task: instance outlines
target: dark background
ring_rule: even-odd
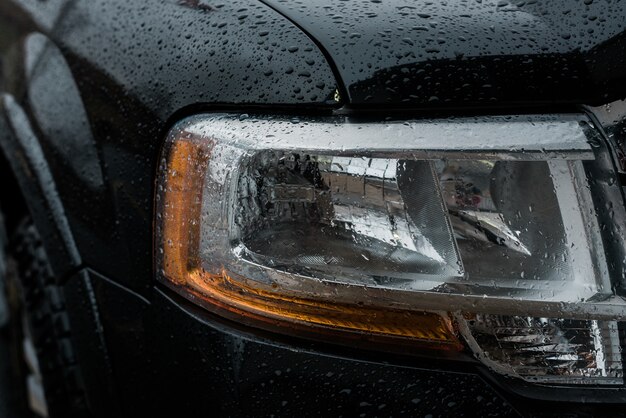
[[[10,348],[10,336],[7,328],[0,330],[0,418],[31,417],[25,408],[26,396],[24,389],[25,383],[17,374],[13,367],[17,361],[15,354]]]

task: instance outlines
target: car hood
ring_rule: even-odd
[[[516,1],[486,0],[409,1],[405,0],[306,0],[262,0],[298,25],[317,42],[335,69],[335,74],[345,88],[346,101],[355,106],[387,105],[417,107],[463,107],[512,105],[597,104],[612,101],[626,96],[626,2],[587,0]]]

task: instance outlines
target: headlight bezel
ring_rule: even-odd
[[[379,156],[389,157],[410,154],[413,158],[432,159],[445,152],[447,158],[483,158],[516,161],[523,152],[525,159],[537,157],[542,161],[553,159],[581,159],[581,152],[589,152],[589,158],[598,159],[608,152],[600,141],[596,147],[582,146],[592,141],[598,141],[597,134],[583,115],[504,116],[451,119],[437,121],[365,122],[342,117],[313,118],[296,120],[278,117],[256,117],[228,114],[210,114],[192,117],[176,125],[168,137],[169,145],[182,135],[197,135],[217,139],[226,142],[252,136],[266,146],[275,146],[286,137],[294,148],[280,144],[281,148],[306,153],[335,154],[349,156],[360,155],[372,158]],[[376,302],[391,309],[435,312],[444,318],[452,305],[455,312],[474,312],[479,307],[481,313],[503,314],[529,314],[555,317],[565,312],[571,319],[623,319],[626,315],[618,297],[605,292],[603,301],[592,298],[590,302],[522,300],[511,298],[499,299],[475,295],[434,294],[414,292],[410,294],[368,287],[368,302]],[[289,281],[301,291],[333,303],[354,303],[363,287],[343,285],[347,292],[338,292],[331,282],[305,281],[293,275],[273,272],[281,281]],[[431,140],[420,149],[411,149],[375,144],[373,135],[362,135],[363,124],[368,124],[380,134],[381,130],[390,136],[404,138],[417,130],[421,132],[420,140]],[[479,141],[472,144],[458,140],[459,128],[467,128],[468,124],[478,128],[470,136]],[[360,130],[357,142],[354,134],[330,133],[328,128],[339,126]],[[305,135],[316,129],[315,141],[309,141],[305,147],[299,145],[297,136]],[[532,132],[556,136],[563,141],[538,142]],[[623,205],[623,201],[617,201],[614,188],[609,188],[612,194],[602,193],[603,199]],[[329,149],[328,136],[335,138],[341,137],[341,148]],[[159,281],[185,294],[185,288],[161,277]],[[235,169],[230,180],[231,196],[237,188],[238,174]],[[191,292],[186,296],[208,307],[201,295]],[[445,134],[450,138],[456,138],[456,142],[441,143],[436,140]],[[596,165],[581,162],[579,169],[592,170]],[[598,192],[594,190],[584,198],[598,201]],[[165,158],[160,166],[161,173],[169,167]],[[157,272],[161,271],[161,259],[156,255]],[[459,331],[451,321],[447,329],[454,332]],[[278,139],[269,132],[283,132],[283,137]],[[247,321],[254,326],[258,318]],[[513,138],[505,136],[506,132],[515,134]],[[598,236],[594,239],[602,240],[604,246],[606,240]],[[524,126],[518,130],[514,129],[516,124]],[[423,149],[438,145],[439,149]],[[155,249],[161,244],[155,240]],[[157,200],[157,213],[161,209]],[[164,153],[170,152],[166,145]],[[326,128],[318,128],[323,123]],[[502,142],[504,137],[510,142]]]

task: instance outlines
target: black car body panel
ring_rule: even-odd
[[[300,2],[289,0],[264,0],[301,27],[317,41],[334,63],[348,94],[347,100],[354,106],[373,107],[384,105],[427,108],[518,106],[607,103],[626,95],[626,36],[624,29],[626,6],[621,2],[523,1],[479,1],[419,2],[347,0],[331,4],[322,0]]]
[[[369,117],[383,119],[399,109],[401,115],[422,116],[433,110],[452,116],[456,112],[500,113],[505,108],[531,113],[552,106],[574,111],[582,105],[600,105],[626,96],[626,5],[617,1],[433,2],[370,1],[306,2],[270,0],[164,0],[2,0],[0,8],[0,151],[16,179],[44,240],[56,275],[63,278],[71,318],[89,402],[98,416],[172,412],[184,417],[217,413],[224,415],[422,415],[513,416],[530,412],[593,414],[598,404],[578,405],[576,401],[529,404],[528,398],[502,389],[481,366],[404,358],[289,339],[279,342],[277,337],[217,319],[155,285],[153,259],[154,187],[161,146],[169,128],[182,117],[201,111],[263,112],[295,115],[369,110]]]
[[[188,108],[208,104],[215,106],[298,106],[328,109],[336,106],[334,76],[324,57],[310,39],[271,8],[252,0],[234,1],[212,7],[200,7],[197,2],[148,2],[104,1],[100,2],[23,0],[0,3],[0,24],[11,42],[6,42],[2,55],[4,93],[14,96],[13,102],[32,118],[25,130],[36,132],[72,234],[80,251],[80,260],[66,256],[61,276],[72,266],[83,263],[103,272],[135,290],[145,291],[152,279],[152,201],[155,173],[161,141],[175,114]],[[42,195],[34,198],[47,201]],[[39,222],[47,222],[46,215]]]

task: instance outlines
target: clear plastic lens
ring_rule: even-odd
[[[254,318],[255,323],[271,321],[426,342],[458,351],[461,336],[482,361],[498,372],[534,381],[573,384],[622,384],[622,367],[618,321],[626,319],[626,303],[612,292],[607,250],[625,244],[606,241],[596,207],[604,206],[623,217],[623,208],[606,196],[598,205],[587,170],[603,152],[601,144],[590,146],[580,120],[568,117],[538,118],[491,118],[480,120],[375,124],[273,121],[251,122],[230,116],[218,116],[208,119],[193,119],[171,137],[159,184],[157,223],[158,262],[161,280],[216,311]],[[382,134],[395,139],[382,147]],[[607,181],[603,189],[617,186]]]
[[[439,292],[521,295],[539,299],[578,300],[596,288],[598,282],[574,185],[572,162],[473,160],[409,160],[313,155],[295,153],[263,152],[246,161],[239,178],[235,204],[234,236],[240,239],[238,253],[243,259],[274,269],[337,282]],[[564,203],[568,205],[569,217],[565,217]]]
[[[382,284],[394,279],[413,282],[434,277],[440,280],[463,276],[463,270],[458,257],[433,165],[425,161],[414,161],[291,154],[264,153],[257,156],[240,178],[236,204],[238,215],[235,220],[245,248],[242,255],[252,261],[274,268],[332,280],[362,284]]]
[[[497,286],[500,291],[511,295],[525,295],[545,299],[578,300],[601,280],[593,267],[587,229],[583,221],[573,175],[576,162],[456,160],[437,162],[440,183],[468,280],[480,286]]]
[[[501,373],[522,377],[526,380],[545,383],[564,383],[623,384],[623,374],[618,323],[614,321],[581,320],[477,314],[468,316],[467,320],[470,342],[488,365]]]

